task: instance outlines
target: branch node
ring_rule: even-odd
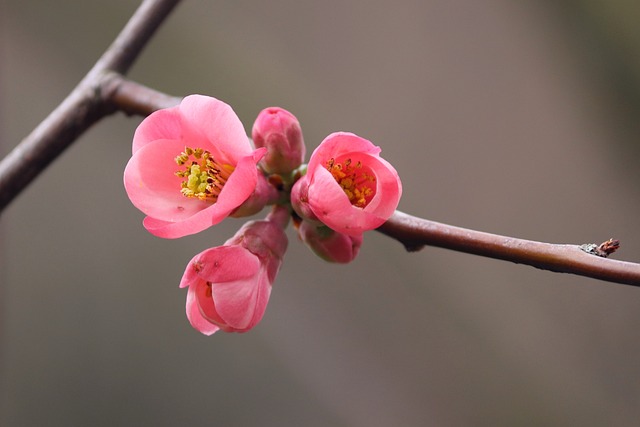
[[[598,252],[603,255],[600,256],[606,257],[610,255],[616,251],[620,246],[620,241],[616,239],[610,238],[610,239],[602,243],[598,246]]]
[[[406,251],[409,252],[417,252],[423,249],[425,245],[423,244],[417,244],[403,243],[404,246]]]
[[[580,245],[579,248],[583,251],[589,254],[601,257],[606,258],[617,250],[620,246],[620,241],[612,238],[604,242],[599,245],[593,243]]]

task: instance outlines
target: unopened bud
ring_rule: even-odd
[[[253,126],[252,137],[256,148],[266,147],[268,151],[264,158],[260,161],[260,165],[267,174],[287,175],[300,166],[304,160],[305,152],[304,140],[299,122],[293,114],[279,107],[269,107],[260,112]]]
[[[362,234],[356,236],[352,236],[337,232],[324,225],[318,226],[312,223],[303,220],[298,227],[298,233],[300,237],[310,248],[316,255],[328,262],[343,263],[348,263],[354,260],[358,253],[363,240]]]

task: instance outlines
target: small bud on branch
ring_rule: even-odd
[[[550,271],[575,274],[611,282],[640,286],[640,264],[609,259],[602,256],[594,256],[579,245],[545,243],[497,235],[448,225],[416,217],[397,211],[394,215],[377,230],[399,241],[410,251],[425,245],[436,246],[472,254],[524,264]],[[611,239],[593,250],[611,253],[620,245],[618,241]]]

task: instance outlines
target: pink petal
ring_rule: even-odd
[[[240,245],[216,247],[205,251],[194,259],[198,266],[198,288],[195,292],[201,314],[206,319],[217,324],[225,330],[242,330],[248,328],[255,315],[258,291],[258,279],[262,271],[260,260]],[[211,283],[211,295],[207,296],[207,283]]]
[[[300,217],[308,221],[317,222],[319,226],[320,223],[316,215],[309,204],[309,193],[308,195],[310,174],[308,173],[294,183],[290,195],[292,207]]]
[[[258,267],[253,256],[247,256],[247,250],[239,246],[217,246],[219,247],[210,248],[200,253],[191,259],[186,268],[179,286],[181,288],[188,286],[198,280],[221,282],[235,280],[238,276],[245,277],[251,277],[257,271]]]
[[[133,204],[144,213],[157,219],[170,222],[182,221],[200,211],[210,206],[210,203],[193,198],[187,198],[180,192],[182,179],[174,174],[181,168],[176,164],[175,159],[184,149],[184,144],[178,140],[157,140],[141,147],[135,152],[125,168],[124,181],[126,191]]]
[[[206,335],[211,335],[220,329],[219,327],[212,323],[203,316],[197,303],[196,296],[196,284],[189,287],[186,303],[186,314],[189,321],[193,328]]]
[[[257,257],[252,254],[246,249],[240,246],[221,246],[212,248],[204,251],[193,259],[199,266],[198,276],[205,281],[218,283],[227,282],[231,282],[240,279],[245,279],[254,277],[260,269],[260,262]]]
[[[234,329],[241,330],[247,329],[253,326],[261,319],[266,307],[269,297],[271,289],[271,284],[267,281],[265,271],[263,270],[250,278],[238,280],[233,282],[213,283],[212,288],[213,298],[217,313],[225,322],[230,327]]]
[[[325,168],[318,168],[309,187],[309,205],[319,220],[334,230],[352,236],[357,236],[368,230],[376,228],[387,220],[382,218],[373,213],[368,212],[351,204],[347,196],[331,174]]]
[[[260,274],[257,286],[255,298],[254,314],[249,323],[247,329],[251,328],[258,324],[262,319],[266,310],[272,289],[272,285],[275,278],[275,274],[279,268],[280,263],[278,263],[278,267],[271,278],[268,265],[264,271]]]
[[[211,97],[199,95],[191,95],[184,98],[179,107],[182,118],[182,127],[184,134],[184,140],[192,147],[199,147],[209,150],[217,161],[233,164],[240,158],[248,155],[252,152],[252,148],[241,121],[230,106],[223,102]]]
[[[352,133],[344,132],[337,132],[331,134],[325,138],[322,142],[314,151],[311,156],[308,166],[308,173],[313,173],[318,166],[324,167],[324,163],[331,158],[335,158],[342,157],[351,153],[362,153],[376,155],[382,152],[380,148],[374,145],[369,141]]]
[[[198,276],[199,267],[194,264],[198,259],[201,254],[197,255],[188,263],[179,285],[179,288],[187,287],[195,283],[200,280]]]
[[[137,128],[134,134],[132,148],[133,153],[145,145],[156,140],[165,139],[182,140],[181,116],[178,105],[175,107],[156,111],[144,119]]]
[[[196,233],[220,222],[245,201],[254,191],[257,181],[256,163],[264,153],[265,149],[260,149],[240,159],[221,192],[215,204],[195,198],[188,198],[181,194],[180,189],[181,178],[174,175],[179,168],[174,159],[185,148],[180,141],[168,140],[158,140],[143,147],[136,151],[125,168],[125,188],[133,204],[148,216],[144,221],[144,226],[154,235],[165,238],[176,238]]]
[[[210,289],[211,284],[202,280],[197,283],[195,287],[195,299],[201,316],[206,320],[218,326],[225,331],[229,331],[225,322],[218,314],[215,307],[214,301],[211,294]]]
[[[377,188],[376,193],[370,202],[365,206],[364,211],[371,212],[375,212],[377,216],[387,219],[391,216],[397,207],[402,194],[402,185],[397,172],[390,163],[380,157],[372,159],[376,161],[367,162],[367,165],[371,167],[376,177]]]

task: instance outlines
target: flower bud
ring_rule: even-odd
[[[353,261],[356,257],[362,244],[363,238],[362,234],[356,236],[352,236],[337,232],[324,225],[318,226],[312,223],[303,220],[298,227],[298,233],[303,242],[308,245],[313,252],[321,258],[328,262],[347,263]]]
[[[300,124],[294,115],[280,107],[269,107],[260,112],[253,126],[252,137],[256,148],[267,147],[267,153],[260,163],[264,171],[270,174],[288,175],[302,164],[305,154],[305,148]]]
[[[277,273],[281,265],[288,242],[284,229],[289,215],[285,208],[280,211],[275,210],[266,220],[248,222],[230,239],[224,245],[208,249],[195,256],[189,263],[181,280],[180,287],[188,287],[186,310],[187,317],[194,328],[207,336],[219,330],[227,332],[246,332],[259,323],[264,314]]]

